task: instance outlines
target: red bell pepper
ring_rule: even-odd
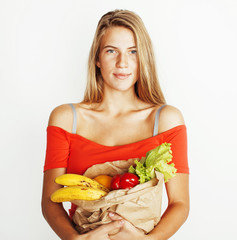
[[[136,175],[132,173],[128,173],[128,172],[121,175],[118,174],[114,176],[111,182],[111,187],[113,190],[122,189],[129,189],[139,184],[139,177]]]

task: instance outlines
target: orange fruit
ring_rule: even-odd
[[[95,180],[105,187],[109,189],[110,191],[111,189],[111,185],[112,177],[107,175],[100,175],[94,178],[94,180]]]

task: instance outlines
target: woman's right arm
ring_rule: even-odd
[[[78,235],[77,231],[74,228],[72,222],[64,208],[61,203],[56,203],[52,202],[50,198],[51,194],[61,187],[63,187],[55,183],[55,179],[56,177],[66,173],[66,168],[52,168],[54,169],[49,169],[44,172],[43,188],[42,193],[42,201],[41,203],[43,216],[51,227],[55,232],[61,239],[69,240],[74,239],[73,237]],[[57,126],[69,131],[70,127],[72,124],[72,115],[70,107],[67,105],[62,105],[55,108],[50,115],[48,126]],[[56,141],[53,139],[47,139],[50,141]]]
[[[54,181],[56,177],[65,173],[67,169],[63,168],[57,168],[53,169],[50,169],[46,171],[45,170],[44,177],[43,185],[42,198],[42,212],[44,217],[48,223],[55,232],[60,238],[65,240],[80,239],[78,234],[73,225],[67,213],[63,207],[64,206],[60,203],[56,203],[52,202],[50,198],[51,194],[59,188],[60,188],[60,185],[56,184]]]

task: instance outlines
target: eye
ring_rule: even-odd
[[[109,49],[105,52],[110,53],[115,53],[115,50],[111,49]]]
[[[131,50],[131,54],[137,54],[137,50]]]

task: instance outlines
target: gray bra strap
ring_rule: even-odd
[[[156,136],[158,134],[158,130],[159,116],[161,109],[165,106],[167,105],[165,104],[163,105],[157,110],[155,118],[154,128],[153,132],[153,136]]]
[[[73,104],[70,103],[69,105],[72,107],[73,113],[73,120],[72,133],[76,134],[77,124],[77,117],[76,110]]]

